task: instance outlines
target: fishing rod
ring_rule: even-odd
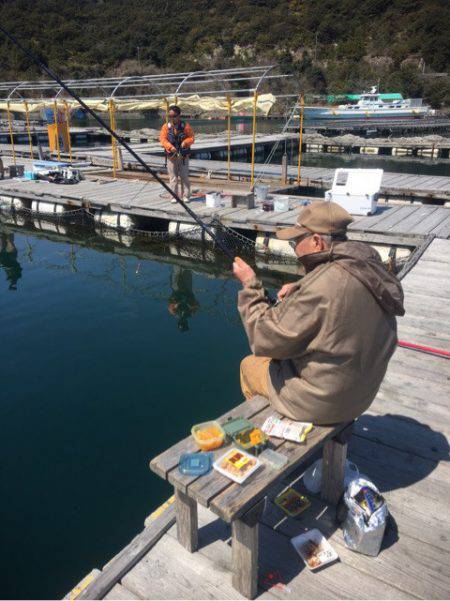
[[[73,91],[65,84],[57,74],[34,54],[20,43],[15,36],[0,25],[0,31],[30,59],[42,69],[46,73],[90,114],[119,144],[123,146],[144,169],[147,172],[153,176],[160,184],[183,208],[198,225],[207,233],[230,260],[234,261],[235,256],[210,227],[207,226],[204,222],[165,182],[158,174],[155,170],[150,167],[131,147],[128,143],[115,133],[101,117],[93,110]]]

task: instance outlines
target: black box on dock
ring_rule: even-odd
[[[9,173],[11,178],[19,177],[23,177],[24,175],[24,165],[10,165],[9,169]]]

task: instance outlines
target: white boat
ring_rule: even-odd
[[[383,97],[388,95],[378,93],[377,88],[374,86],[370,92],[361,94],[356,104],[345,104],[334,107],[312,106],[304,108],[304,116],[309,119],[341,119],[345,120],[364,119],[372,119],[387,118],[391,119],[406,118],[421,118],[435,113],[430,107],[422,104],[422,99],[403,99],[400,94],[400,99],[392,100],[387,100]]]

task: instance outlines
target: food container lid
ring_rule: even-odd
[[[223,425],[223,429],[226,435],[230,438],[232,438],[238,433],[249,428],[254,428],[255,426],[250,421],[246,419],[241,417],[231,418]]]
[[[182,474],[187,475],[201,476],[207,473],[211,470],[212,466],[213,453],[209,452],[204,452],[202,453],[186,453],[181,455],[179,462],[178,469]]]
[[[288,462],[288,458],[284,455],[271,449],[266,449],[258,456],[263,463],[267,463],[271,467],[275,469],[280,469],[284,467]]]

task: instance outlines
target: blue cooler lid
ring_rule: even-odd
[[[181,455],[179,462],[178,468],[181,473],[187,475],[200,476],[209,472],[212,468],[213,452],[199,452],[197,453],[186,453]]]

